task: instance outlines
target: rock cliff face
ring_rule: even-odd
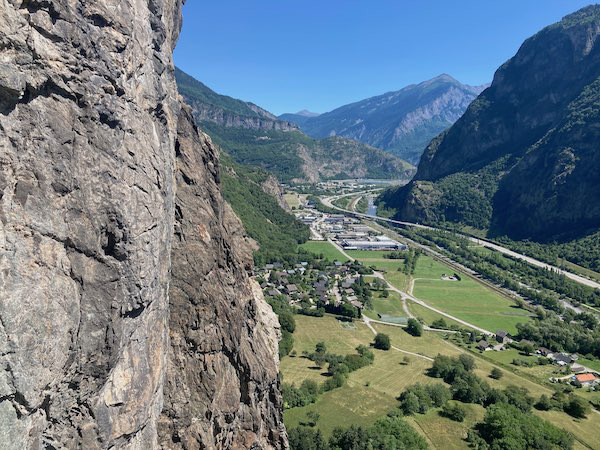
[[[245,272],[250,263],[239,224],[222,199],[218,187],[218,156],[189,123],[189,111],[181,109],[173,74],[172,50],[179,32],[181,0],[94,2],[0,0],[0,373],[0,442],[3,449],[52,448],[239,448],[280,448],[286,445],[279,407],[275,319]]]
[[[598,150],[600,107],[600,7],[596,5],[585,8],[544,29],[524,42],[517,54],[497,70],[492,85],[481,94],[454,125],[431,142],[422,157],[414,181],[397,192],[386,194],[388,204],[397,208],[402,219],[433,222],[451,220],[482,228],[489,228],[495,234],[507,234],[514,238],[552,239],[585,233],[600,227],[600,155]]]
[[[287,203],[284,198],[284,192],[275,176],[269,175],[263,182],[261,185],[262,190],[267,194],[271,196],[276,200],[278,205],[284,210],[289,212],[291,209]]]
[[[165,393],[165,402],[160,431],[161,443],[164,448],[252,448],[285,447],[285,434],[281,413],[282,409],[277,382],[278,367],[277,350],[277,319],[262,297],[261,288],[246,275],[253,256],[245,251],[247,247],[241,223],[222,199],[218,185],[218,168],[215,164],[217,156],[207,136],[198,134],[190,110],[184,109],[180,115],[177,148],[177,185],[175,235],[173,243],[172,278],[170,289],[170,328],[171,348]]]
[[[208,121],[226,127],[233,127],[269,131],[289,131],[299,129],[296,125],[285,120],[279,120],[276,116],[254,104],[216,93],[204,84],[177,68],[175,73],[179,91],[189,105],[191,105],[194,117],[197,123]]]

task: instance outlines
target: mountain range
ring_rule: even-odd
[[[218,94],[199,81],[176,68],[175,73],[179,91],[187,103],[191,105],[196,123],[211,136],[214,141],[238,163],[254,165],[270,171],[282,181],[314,182],[325,179],[370,178],[403,179],[408,180],[413,176],[416,170],[414,166],[395,156],[360,142],[341,137],[330,137],[323,139],[314,139],[301,132],[295,124],[278,118],[267,111],[251,103]],[[297,116],[310,118],[315,115],[304,110]]]
[[[294,114],[282,114],[279,118],[300,127],[308,135],[315,138],[324,138],[330,136],[341,136],[359,141],[392,153],[414,164],[418,163],[420,157],[427,144],[436,136],[454,123],[464,112],[473,99],[486,87],[464,85],[445,73],[430,80],[407,86],[400,90],[373,97],[337,108],[332,111],[320,115]]]
[[[600,125],[600,6],[590,6],[566,17],[561,21],[545,28],[524,42],[517,54],[498,69],[490,87],[483,91],[454,125],[431,142],[422,157],[414,180],[405,187],[387,192],[380,198],[385,205],[396,210],[396,217],[405,220],[435,223],[450,221],[489,230],[490,234],[543,240],[564,238],[588,233],[600,227]]]

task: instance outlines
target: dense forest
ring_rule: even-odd
[[[274,198],[263,191],[260,184],[270,175],[261,169],[241,165],[234,162],[226,155],[222,155],[221,160],[223,167],[221,175],[224,196],[241,220],[248,235],[258,243],[260,248],[255,254],[255,261],[258,265],[274,261],[279,261],[296,252],[298,244],[308,240],[310,233],[308,227],[300,222],[292,215],[282,209]]]

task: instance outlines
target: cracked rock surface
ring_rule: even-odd
[[[181,0],[78,2],[66,0],[0,0],[0,443],[2,449],[72,448],[279,448],[287,446],[281,418],[277,374],[275,318],[246,273],[251,264],[240,224],[221,197],[218,181],[218,156],[210,144],[190,123],[187,107],[182,109],[173,77],[172,52],[180,26]]]

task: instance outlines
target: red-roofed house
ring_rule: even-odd
[[[591,373],[584,373],[586,374],[581,374],[575,375],[575,379],[581,383],[583,385],[596,383],[597,379],[595,375]]]

